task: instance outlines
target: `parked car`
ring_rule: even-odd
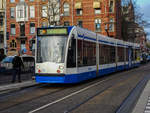
[[[141,58],[141,63],[143,64],[147,63],[147,54],[146,53],[142,53]]]
[[[0,72],[4,72],[2,73],[6,72],[8,73],[12,72],[12,62],[14,58],[14,56],[9,56],[7,57],[6,57],[1,61],[0,66],[1,64],[0,71]]]
[[[147,56],[147,60],[149,63],[150,59],[150,55]]]
[[[24,68],[21,70],[24,72],[34,72],[35,62],[35,60],[33,56],[21,56],[22,60],[23,60]]]
[[[24,68],[22,66],[22,70],[23,74],[25,72],[30,72],[34,73],[34,63],[35,65],[34,57],[32,56],[28,56],[24,55],[26,56],[21,56],[22,62],[23,60]],[[15,56],[6,56],[8,57],[4,58],[0,64],[1,65],[0,70],[0,72],[7,73],[5,74],[12,73],[13,67],[13,66],[12,62]]]

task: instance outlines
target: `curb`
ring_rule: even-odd
[[[12,84],[14,83],[11,84],[0,86],[0,94],[7,93],[18,90],[25,88],[26,88],[30,87],[35,86],[40,84],[35,82],[36,81],[30,80],[32,81],[27,81],[20,83],[16,83]]]
[[[119,108],[115,113],[131,113],[133,109],[134,109],[136,104],[139,99],[139,98],[143,91],[150,78],[150,76],[146,76],[145,78],[144,76],[144,79],[138,83],[134,89],[133,89],[129,95],[122,103]]]

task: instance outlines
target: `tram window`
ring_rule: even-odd
[[[85,66],[89,66],[96,65],[96,44],[94,42],[84,41],[83,44],[83,65]]]
[[[132,53],[131,51],[131,59],[133,62],[134,58],[134,54],[133,49],[131,49]]]
[[[129,50],[130,49],[126,48],[126,61],[129,61]]]
[[[110,63],[114,63],[115,61],[115,46],[110,46]]]
[[[96,43],[88,41],[82,40],[78,40],[78,65],[79,67],[86,66],[91,66],[96,65]]]
[[[104,64],[114,63],[115,61],[115,48],[116,47],[107,45],[101,44],[99,46],[99,62],[101,65]]]
[[[37,63],[41,63],[42,62],[41,51],[41,41],[37,41]]]
[[[104,64],[104,58],[102,50],[102,44],[99,44],[99,64]]]
[[[124,62],[124,48],[122,47],[118,47],[118,62]]]
[[[74,36],[74,34],[73,34],[71,39],[69,43],[68,53],[67,62],[67,67],[69,68],[76,67],[76,40]]]
[[[101,64],[107,64],[108,62],[108,56],[109,58],[108,53],[109,53],[108,50],[108,46],[106,45],[101,44],[100,47],[100,53],[99,51],[100,55],[99,54],[100,57],[100,61],[99,59],[100,63]]]
[[[77,46],[78,50],[77,49],[78,52],[78,67],[84,66],[83,65],[83,40],[78,40],[78,48]]]

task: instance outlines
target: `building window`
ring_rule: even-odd
[[[11,3],[14,3],[16,1],[14,0],[10,0]]]
[[[95,8],[95,14],[100,14],[101,12],[101,8]]]
[[[25,8],[27,7],[23,6],[20,6],[18,7],[17,8],[17,17],[20,18],[25,18],[27,14],[25,13],[27,13]]]
[[[35,16],[35,7],[34,6],[30,6],[30,18],[34,18]]]
[[[82,15],[82,9],[76,9],[76,12],[77,16]]]
[[[78,22],[77,20],[77,26],[82,27],[83,27],[83,21],[79,20]]]
[[[22,52],[25,48],[26,50],[25,41],[26,40],[21,40],[21,45],[20,46]]]
[[[3,18],[0,18],[0,26],[3,26]]]
[[[20,36],[25,36],[25,25],[26,24],[22,23],[20,25]]]
[[[68,3],[64,3],[63,7],[64,9],[64,16],[69,16],[69,4]]]
[[[112,19],[110,19],[109,24],[109,31],[112,32],[114,31],[114,20]]]
[[[0,13],[0,26],[3,26],[3,20],[4,16],[3,13]]]
[[[10,47],[12,48],[16,48],[17,47],[15,39],[14,41],[13,39],[10,43]]]
[[[114,4],[112,0],[111,0],[109,4],[109,12],[113,12],[114,5],[112,4]]]
[[[16,33],[15,24],[11,24],[11,35],[15,35]]]
[[[42,22],[42,27],[48,27],[48,23],[46,22]]]
[[[35,0],[30,0],[30,2],[33,2]]]
[[[93,2],[93,6],[95,13],[96,14],[100,14],[101,12],[101,6],[99,1],[95,1]]]
[[[24,0],[20,0],[20,2],[24,2]]]
[[[16,20],[17,22],[22,21],[28,21],[28,8],[27,4],[23,3],[25,4],[17,4],[16,9]]]
[[[30,33],[33,34],[35,33],[35,23],[30,23]]]
[[[11,18],[15,18],[15,9],[16,8],[12,7],[10,9],[10,14]]]
[[[47,17],[47,7],[46,6],[42,6],[42,17]]]
[[[95,30],[96,32],[100,32],[101,30],[101,19],[95,19]]]
[[[65,21],[64,24],[64,26],[69,26],[70,25],[69,21]]]

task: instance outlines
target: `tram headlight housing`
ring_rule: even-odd
[[[65,69],[64,68],[64,66],[60,65],[59,68],[61,70]]]

